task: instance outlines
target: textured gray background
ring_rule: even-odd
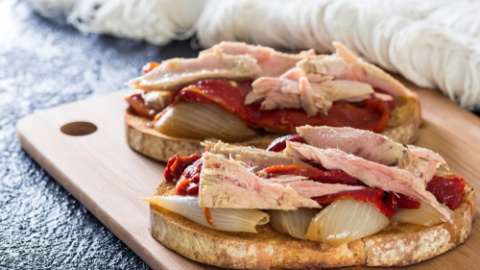
[[[152,46],[143,42],[121,39],[103,35],[83,35],[65,23],[65,18],[47,20],[34,13],[27,4],[13,0],[0,0],[0,269],[149,269],[147,265],[105,227],[23,151],[16,137],[15,126],[18,120],[36,111],[126,88],[122,83],[140,74],[141,67],[147,62],[177,56],[194,56],[198,53],[190,48],[195,41],[177,42],[164,47]]]
[[[143,64],[149,61],[159,61],[165,58],[194,56],[198,53],[192,48],[197,48],[195,41],[175,42],[164,47],[152,46],[143,42],[121,39],[103,35],[83,35],[65,23],[63,18],[47,20],[35,14],[27,4],[13,0],[0,0],[0,269],[148,269],[149,267],[107,229],[23,151],[16,137],[15,126],[18,120],[34,112],[124,88],[123,82],[138,75]]]

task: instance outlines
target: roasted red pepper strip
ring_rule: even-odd
[[[386,216],[390,216],[395,213],[396,209],[391,207],[383,202],[383,200],[385,193],[383,190],[376,188],[371,188],[367,187],[359,190],[351,191],[347,191],[311,198],[313,200],[317,201],[321,205],[326,205],[336,200],[341,199],[353,199],[362,202],[367,202],[371,203],[381,212]]]
[[[286,147],[287,140],[288,141],[304,143],[305,143],[305,140],[298,134],[290,134],[278,138],[271,142],[269,146],[268,146],[266,150],[268,151],[277,152],[283,151]]]
[[[203,162],[201,159],[198,159],[190,165],[185,169],[180,177],[180,179],[177,183],[175,194],[178,195],[185,195],[196,196],[198,195],[200,178],[201,169]]]
[[[321,170],[317,168],[309,167],[298,165],[274,165],[263,170],[267,173],[267,178],[277,177],[283,175],[296,175],[303,176],[313,181],[324,183],[336,184],[357,185],[365,185],[359,179],[354,178],[342,171],[329,171]]]
[[[309,116],[301,109],[284,109],[260,110],[260,103],[256,103],[248,105],[244,104],[245,96],[252,90],[251,85],[251,81],[237,82],[218,79],[207,79],[198,81],[196,85],[193,85],[183,88],[177,96],[172,100],[172,104],[186,100],[207,103],[217,103],[228,112],[236,115],[253,128],[268,128],[287,133],[296,133],[295,129],[299,126],[308,125],[316,126],[325,125],[337,127],[347,126],[377,132],[381,132],[386,126],[390,116],[390,111],[385,102],[377,98],[371,98],[355,104],[342,101],[334,102],[327,115],[320,113],[314,116]]]
[[[203,208],[204,214],[208,224],[212,227],[215,228],[215,224],[214,224],[210,209],[206,207]]]
[[[412,209],[416,209],[420,207],[420,202],[406,195],[393,192],[391,192],[383,200],[388,207],[394,209],[399,209],[403,208]]]
[[[454,175],[448,176],[435,175],[428,183],[426,189],[432,193],[436,197],[437,201],[446,205],[452,210],[459,206],[462,201],[463,196],[465,192],[465,180],[462,178]]]
[[[125,98],[125,100],[128,104],[127,110],[129,113],[139,115],[149,119],[153,119],[154,117],[158,112],[157,110],[150,108],[146,105],[144,100],[140,93],[133,93]]]
[[[183,174],[187,167],[188,167],[201,157],[201,153],[196,153],[198,154],[193,154],[189,156],[183,157],[181,155],[177,154],[168,160],[164,173],[164,178],[169,182],[174,182],[180,179],[181,175]]]

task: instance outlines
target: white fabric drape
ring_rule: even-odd
[[[68,21],[84,33],[96,32],[107,33],[117,36],[145,40],[153,44],[165,44],[175,39],[183,39],[196,35],[202,46],[208,47],[223,40],[238,41],[266,45],[281,49],[298,50],[313,48],[319,52],[329,52],[333,50],[332,41],[340,41],[362,57],[390,71],[399,73],[419,86],[437,88],[451,99],[467,109],[480,109],[480,0],[462,0],[458,1],[432,0],[415,1],[411,0],[261,0],[122,0],[28,0],[43,16],[54,16],[60,13],[66,14]]]

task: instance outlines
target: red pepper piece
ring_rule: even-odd
[[[168,160],[164,173],[164,178],[169,182],[174,182],[180,179],[181,176],[187,167],[191,165],[197,160],[201,157],[201,154],[193,154],[189,156],[183,157],[181,155],[177,154]]]
[[[406,195],[393,192],[392,192],[388,194],[384,200],[385,204],[391,208],[394,209],[399,209],[403,208],[412,209],[416,209],[420,207],[420,202]]]
[[[323,183],[339,184],[354,185],[364,185],[364,183],[359,180],[354,178],[342,171],[328,171],[315,168],[298,165],[276,165],[264,169],[264,170],[269,178],[284,175],[298,175],[306,177],[311,180]]]
[[[200,178],[201,168],[203,163],[202,159],[197,159],[191,164],[186,167],[181,175],[176,187],[175,194],[178,195],[185,195],[196,196],[198,195]]]
[[[465,192],[465,180],[458,176],[448,176],[434,175],[432,179],[427,184],[426,190],[431,192],[436,198],[439,202],[444,204],[448,206],[452,210],[458,207],[462,201],[463,196]]]
[[[326,205],[336,200],[341,199],[353,199],[362,202],[366,202],[371,203],[381,212],[386,216],[390,216],[394,214],[396,209],[392,208],[386,204],[382,200],[385,193],[383,190],[376,188],[371,188],[367,187],[359,190],[351,191],[346,191],[312,198],[312,199],[316,201],[321,205]]]
[[[277,152],[283,151],[286,147],[286,145],[287,141],[305,143],[305,140],[298,134],[288,134],[290,135],[283,136],[272,141],[266,150],[270,151]]]
[[[125,98],[125,100],[128,104],[127,110],[129,113],[139,115],[149,119],[153,119],[154,117],[158,112],[157,110],[150,108],[146,105],[144,100],[141,94],[139,93],[134,93]]]

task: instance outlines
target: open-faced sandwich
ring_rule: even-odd
[[[164,162],[177,153],[188,155],[202,150],[201,142],[206,139],[214,139],[239,145],[247,145],[265,148],[273,139],[288,134],[294,134],[296,127],[305,125],[318,126],[351,127],[383,134],[402,144],[412,143],[416,139],[421,119],[419,100],[417,96],[384,71],[356,57],[341,44],[335,42],[336,53],[329,55],[318,55],[312,50],[291,54],[279,52],[267,47],[248,45],[244,43],[224,42],[201,52],[197,58],[189,59],[176,58],[148,65],[143,76],[131,80],[128,84],[136,90],[125,99],[129,105],[125,117],[127,125],[127,138],[129,146],[143,154]]]
[[[376,133],[350,128],[315,127],[305,126],[297,128],[298,134],[287,136],[272,143],[268,150],[234,145],[221,142],[204,142],[205,151],[189,156],[176,155],[169,160],[164,174],[165,178],[153,196],[145,199],[150,205],[152,235],[165,246],[194,261],[229,268],[316,268],[358,265],[379,266],[396,266],[414,264],[441,254],[464,242],[470,234],[474,208],[474,190],[464,179],[450,172],[444,159],[433,151],[416,146],[404,146]]]

